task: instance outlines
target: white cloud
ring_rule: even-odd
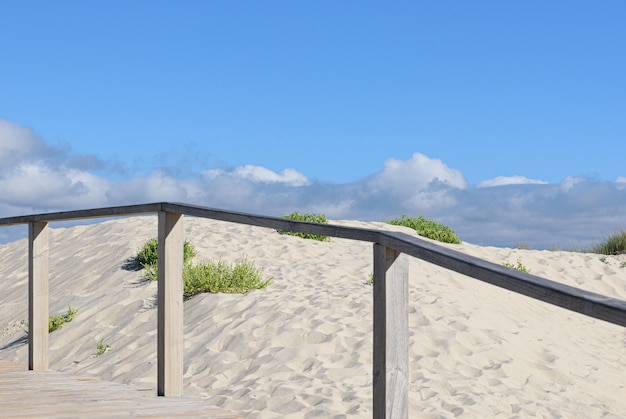
[[[343,219],[349,217],[353,213],[354,207],[357,202],[352,199],[347,199],[345,200],[340,200],[336,202],[325,202],[318,204],[313,203],[310,207],[309,211],[313,213],[319,213],[324,214],[328,217],[332,219]],[[287,212],[293,212],[292,210]],[[294,208],[296,210],[298,209]]]
[[[592,179],[568,177],[559,183],[551,184],[521,176],[499,177],[482,182],[476,187],[469,187],[462,173],[439,160],[417,153],[406,160],[391,158],[385,161],[383,169],[362,180],[348,184],[327,184],[309,181],[303,174],[293,169],[286,169],[279,173],[263,167],[248,165],[230,169],[206,168],[202,172],[189,174],[185,177],[175,170],[157,170],[145,175],[115,181],[92,173],[98,162],[96,156],[77,156],[66,150],[52,147],[29,130],[0,120],[0,217],[42,212],[160,201],[179,201],[223,209],[278,216],[295,211],[324,213],[330,218],[380,221],[406,213],[410,215],[424,215],[450,225],[465,241],[500,246],[525,241],[538,248],[559,244],[563,246],[602,239],[604,234],[626,224],[623,217],[626,212],[626,177],[618,177],[615,182],[601,182]],[[8,240],[7,230],[0,228],[0,240]],[[492,186],[508,185],[504,189]]]
[[[458,203],[454,193],[448,189],[436,189],[432,190],[421,190],[410,198],[403,202],[406,209],[412,212],[421,214],[451,207]]]
[[[250,182],[271,184],[273,183],[291,186],[303,186],[309,184],[308,178],[302,174],[293,169],[285,169],[279,174],[269,169],[260,166],[250,165],[246,165],[237,167],[231,170],[217,169],[208,169],[202,173],[205,179],[209,181],[219,178],[229,178],[235,181],[241,180]]]
[[[224,175],[227,175],[227,172],[221,169],[209,169],[202,172],[203,177],[208,181],[210,181]]]
[[[45,148],[44,142],[34,135],[32,130],[2,119],[0,119],[0,167],[11,165],[22,160],[27,156],[32,154],[39,148]]]
[[[547,184],[548,182],[532,179],[522,176],[498,176],[498,177],[480,182],[477,186],[479,188],[492,187],[510,185],[535,184]]]
[[[438,159],[432,159],[420,153],[414,153],[412,157],[408,160],[400,160],[393,158],[387,159],[384,164],[384,169],[380,172],[372,176],[368,183],[370,188],[375,191],[387,191],[391,193],[409,198],[413,197],[416,193],[427,188],[432,183],[440,183],[454,188],[465,189],[468,185],[462,173],[458,170],[450,168]]]
[[[395,207],[399,213],[422,213],[449,207],[456,203],[455,192],[467,189],[467,182],[460,171],[449,167],[438,159],[432,159],[420,153],[414,153],[410,159],[404,160],[390,158],[385,161],[383,170],[371,176],[360,184],[357,184],[362,205],[368,205],[372,214],[387,214],[382,218],[389,218],[388,209],[391,206]]]
[[[567,191],[568,191],[574,187],[575,185],[584,181],[584,180],[585,179],[572,176],[568,176],[562,181],[560,185],[562,190]]]
[[[165,201],[187,201],[189,197],[188,186],[185,181],[174,178],[161,171],[157,171],[146,176],[137,177],[129,180],[116,183],[113,187],[108,190],[107,197],[111,205],[124,204],[134,204]]]
[[[279,174],[276,173],[266,168],[252,165],[248,165],[244,166],[238,167],[233,171],[233,175],[245,179],[255,182],[268,183],[281,183],[292,186],[301,186],[306,185],[309,183],[307,178],[302,174],[292,169],[285,169]]]
[[[68,206],[83,207],[103,205],[106,201],[104,193],[109,186],[108,181],[86,172],[63,167],[59,168],[51,168],[44,162],[24,162],[15,167],[0,179],[0,193],[3,203],[14,205],[20,205],[36,208],[64,208]]]

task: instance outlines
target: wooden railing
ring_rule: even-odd
[[[249,225],[363,241],[373,243],[374,286],[373,363],[373,417],[378,418],[407,418],[409,377],[408,364],[408,256],[412,256],[487,283],[592,317],[626,327],[626,301],[616,299],[558,283],[491,263],[403,233],[305,222],[215,209],[186,204],[162,202],[147,204],[82,210],[2,218],[0,225],[29,224],[29,370],[48,370],[48,222],[93,218],[104,218],[152,213],[158,214],[158,373],[158,396],[182,396],[183,356],[183,298],[182,294],[183,236],[183,215],[206,218]]]

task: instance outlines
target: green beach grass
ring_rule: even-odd
[[[305,213],[301,214],[299,212],[295,212],[287,215],[283,215],[283,218],[291,220],[302,221],[314,223],[328,224],[328,220],[324,214]],[[330,237],[326,236],[307,233],[294,232],[286,230],[280,230],[279,233],[284,234],[291,235],[307,239],[322,241],[330,241]]]
[[[393,225],[405,226],[414,230],[421,236],[446,243],[461,244],[461,241],[452,228],[431,219],[426,219],[422,214],[418,217],[410,217],[403,213],[401,217],[385,221],[387,223]]]
[[[244,293],[267,287],[273,282],[271,278],[265,278],[262,271],[245,258],[233,264],[228,264],[222,261],[211,261],[194,264],[192,260],[197,254],[194,246],[186,240],[184,241],[183,256],[184,261],[182,274],[184,287],[183,294],[184,298],[188,299],[195,295],[202,293]],[[135,259],[137,264],[145,268],[145,277],[151,281],[158,281],[158,264],[157,239],[150,239],[139,249]]]
[[[589,253],[594,253],[606,255],[613,255],[622,254],[626,253],[626,229],[622,228],[618,229],[611,234],[607,235],[603,241],[587,250],[585,251]]]

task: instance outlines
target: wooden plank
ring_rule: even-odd
[[[28,327],[29,331],[28,339],[29,343],[29,370],[40,371],[48,369],[48,331],[49,301],[48,267],[49,253],[48,224],[44,222],[30,222],[29,227],[29,321]]]
[[[158,396],[178,397],[182,395],[183,389],[183,282],[182,278],[183,262],[183,214],[160,211],[158,217],[158,348],[157,352],[158,362]]]
[[[178,213],[187,215],[261,227],[315,234],[372,242],[377,242],[379,231],[345,226],[337,226],[329,224],[311,223],[303,221],[285,219],[281,217],[272,217],[232,211],[228,211],[201,206],[178,203],[161,202],[157,203],[121,206],[48,213],[4,218],[0,218],[0,225],[11,225],[42,221],[50,222],[82,219],[116,217],[155,213],[162,211]]]
[[[178,212],[188,215],[202,218],[206,218],[223,221],[281,230],[323,235],[340,238],[371,242],[378,242],[380,231],[360,228],[319,223],[313,223],[295,220],[291,220],[280,217],[265,216],[239,212],[221,210],[217,209],[193,205],[174,203],[163,203],[163,209],[167,211]]]
[[[58,419],[63,418],[91,418],[95,419],[112,418],[195,418],[234,419],[240,417],[234,413],[214,406],[202,399],[157,397],[153,392],[129,385],[98,380],[92,377],[76,376],[53,371],[38,372],[28,371],[27,366],[0,360],[0,418]]]
[[[374,244],[374,320],[373,331],[374,335],[373,350],[373,417],[377,419],[407,419],[409,408],[408,401],[409,368],[408,345],[409,332],[408,323],[408,280],[409,268],[407,257],[398,251],[378,244]]]
[[[162,209],[162,203],[145,204],[121,206],[99,208],[48,213],[20,216],[0,218],[0,225],[6,225],[27,224],[31,222],[44,222],[62,221],[97,218],[117,217],[155,213]]]

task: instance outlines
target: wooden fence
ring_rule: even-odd
[[[179,203],[156,203],[61,212],[2,218],[0,225],[29,224],[29,370],[48,370],[48,222],[94,218],[104,218],[154,213],[158,214],[158,386],[158,396],[181,396],[183,383],[183,298],[182,293],[183,239],[183,216],[187,215],[249,225],[363,241],[373,243],[374,284],[373,359],[373,418],[408,418],[408,389],[409,385],[408,354],[408,256],[412,256],[487,283],[592,317],[626,327],[626,301],[616,299],[565,285],[488,262],[403,233],[305,222],[215,209]]]

